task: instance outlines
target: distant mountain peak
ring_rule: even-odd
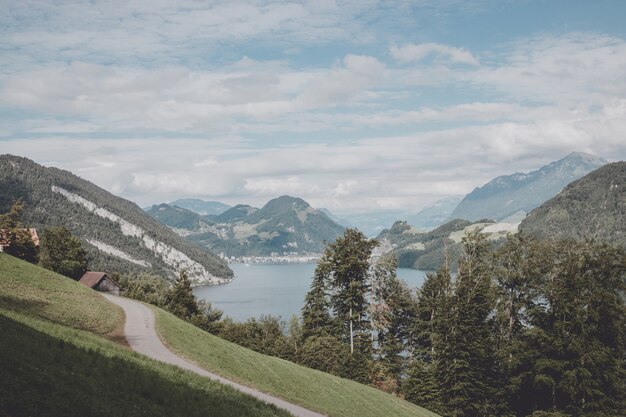
[[[536,170],[525,173],[518,172],[510,175],[499,176],[481,187],[476,188],[462,200],[449,217],[449,219],[461,218],[473,221],[482,218],[489,218],[495,220],[500,220],[519,211],[529,212],[557,194],[569,183],[606,164],[606,160],[597,156],[580,152],[573,152],[563,158],[552,162]]]

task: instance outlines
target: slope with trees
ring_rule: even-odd
[[[205,249],[186,241],[146,214],[135,204],[111,194],[93,184],[66,171],[41,166],[25,158],[2,154],[0,158],[0,212],[8,211],[13,202],[20,199],[25,203],[22,221],[34,228],[65,227],[74,235],[80,238],[87,250],[91,268],[105,270],[109,272],[132,270],[138,272],[153,271],[161,275],[173,277],[175,273],[184,263],[195,266],[194,279],[210,282],[224,282],[232,277],[232,272],[225,263]]]
[[[626,161],[609,164],[568,185],[562,192],[533,211],[529,215],[520,225],[520,229],[526,233],[543,238],[563,239],[567,238],[571,239],[590,238],[626,247]]]

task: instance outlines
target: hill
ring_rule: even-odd
[[[202,215],[218,215],[224,212],[230,208],[230,206],[226,204],[220,202],[214,201],[206,201],[199,199],[194,199],[189,198],[185,199],[178,199],[168,204],[186,209],[195,213]]]
[[[194,374],[147,358],[107,339],[115,340],[124,321],[123,312],[96,292],[72,280],[4,254],[0,253],[0,361],[0,415],[56,417],[61,416],[212,416],[288,416],[289,414],[227,387]]]
[[[501,223],[496,223],[490,220],[480,220],[475,222],[459,219],[454,219],[430,231],[425,232],[415,228],[405,221],[396,221],[392,227],[381,232],[376,239],[380,242],[380,246],[375,249],[375,255],[392,252],[396,255],[399,267],[427,270],[436,270],[448,259],[451,269],[456,269],[455,263],[462,251],[461,241],[467,232],[478,231],[486,235],[488,239],[496,241],[507,236],[507,232],[517,232],[517,224]]]
[[[287,415],[282,412],[225,387],[191,373],[147,359],[103,338],[121,325],[121,311],[97,293],[71,280],[4,254],[0,253],[0,330],[3,336],[0,341],[0,413],[9,406],[13,412],[7,415],[39,415],[43,416],[76,415],[171,415],[248,416]],[[208,370],[330,416],[355,417],[438,417],[434,413],[373,388],[252,351],[205,332],[155,307],[158,330],[171,348]]]
[[[450,215],[449,219],[459,218],[474,221],[483,218],[495,220],[501,220],[520,211],[529,212],[557,194],[568,184],[607,163],[604,159],[589,154],[579,153],[572,153],[562,159],[551,163],[537,170],[527,173],[517,173],[510,175],[498,177],[481,187],[475,189],[463,199]]]
[[[159,273],[172,276],[181,269],[186,269],[195,284],[223,283],[232,278],[232,272],[224,262],[206,250],[185,240],[145,213],[136,204],[118,197],[67,171],[42,166],[28,159],[9,155],[1,155],[0,160],[0,211],[6,212],[15,199],[22,198],[27,206],[23,216],[24,223],[39,229],[55,226],[64,226],[82,240],[89,254],[90,268],[109,272],[135,270],[153,270]]]
[[[538,237],[559,239],[566,238],[580,239],[587,237],[621,246],[626,248],[626,162],[622,161],[605,165],[580,179],[571,183],[559,194],[531,212],[521,224],[519,229],[524,232]]]
[[[190,210],[173,205],[164,204],[154,205],[146,210],[146,213],[163,224],[169,227],[181,235],[184,236],[192,232],[200,232],[207,231],[209,226],[214,224],[214,222],[199,214]]]
[[[313,208],[302,199],[288,196],[282,196],[269,201],[265,206],[260,209],[245,205],[237,205],[217,216],[200,216],[178,208],[164,205],[151,209],[148,213],[191,241],[198,243],[217,253],[223,253],[227,256],[267,256],[308,255],[323,252],[324,241],[333,241],[343,233],[344,228],[330,219],[326,214]],[[188,226],[181,229],[181,225]]]

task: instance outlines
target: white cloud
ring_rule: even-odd
[[[478,59],[465,49],[437,43],[424,43],[420,44],[409,44],[401,47],[391,46],[390,51],[392,57],[401,62],[418,62],[433,56],[435,60],[440,60],[449,62],[476,66],[480,65]]]
[[[461,80],[492,89],[497,89],[501,94],[518,99],[552,103],[583,103],[587,105],[601,105],[614,97],[626,97],[626,41],[620,38],[588,33],[569,33],[561,36],[545,36],[529,38],[511,45],[511,49],[503,53],[504,62],[482,67],[474,72],[467,72],[461,75]]]

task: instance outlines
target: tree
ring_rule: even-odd
[[[199,313],[199,309],[196,298],[192,291],[191,282],[186,271],[182,270],[171,289],[167,292],[165,299],[165,304],[168,310],[178,317],[188,320]]]
[[[346,229],[344,235],[328,246],[323,256],[323,262],[328,262],[329,266],[325,270],[331,281],[334,291],[331,297],[331,305],[334,312],[342,339],[349,341],[351,354],[354,354],[355,338],[362,349],[372,345],[368,343],[363,343],[369,339],[367,332],[371,329],[367,315],[368,311],[369,272],[371,251],[379,242],[369,239],[359,231],[355,229]]]
[[[21,220],[22,214],[25,208],[23,201],[18,199],[13,203],[9,212],[4,214],[0,214],[0,240],[4,240],[4,252],[10,255],[27,261],[32,263],[36,263],[38,258],[37,248],[28,229],[25,228]]]
[[[83,248],[80,240],[69,232],[69,230],[63,227],[55,227],[45,229],[41,240],[40,249],[40,265],[43,267],[61,274],[76,280],[80,279],[87,270],[88,267],[87,254]]]
[[[449,333],[445,344],[437,355],[437,364],[441,387],[441,398],[450,416],[468,417],[497,415],[493,401],[495,391],[495,379],[492,373],[496,363],[492,337],[493,329],[490,318],[494,305],[494,292],[488,267],[489,247],[483,235],[472,232],[463,239],[464,252],[454,284]]]
[[[305,302],[302,311],[303,326],[302,327],[303,337],[306,338],[330,333],[332,322],[329,310],[330,303],[328,292],[328,278],[330,274],[330,262],[325,258],[321,258],[315,270],[313,280],[310,289],[305,296]]]
[[[626,290],[626,255],[623,250],[590,241],[577,242],[566,241],[555,243],[549,247],[550,267],[540,281],[540,292],[528,312],[529,329],[523,337],[523,355],[512,372],[512,377],[521,381],[517,404],[520,411],[538,416],[542,412],[559,412],[570,415],[606,416],[618,415],[625,409],[624,360],[626,356],[625,335],[626,310],[624,304],[624,294]]]
[[[405,283],[397,278],[396,272],[397,268],[397,262],[394,254],[385,254],[373,265],[370,313],[372,329],[376,334],[378,357],[381,367],[380,372],[387,375],[391,380],[385,382],[386,387],[390,385],[392,379],[395,385],[399,385],[404,373],[406,353],[412,351],[411,334],[417,311],[416,301],[411,291]]]

